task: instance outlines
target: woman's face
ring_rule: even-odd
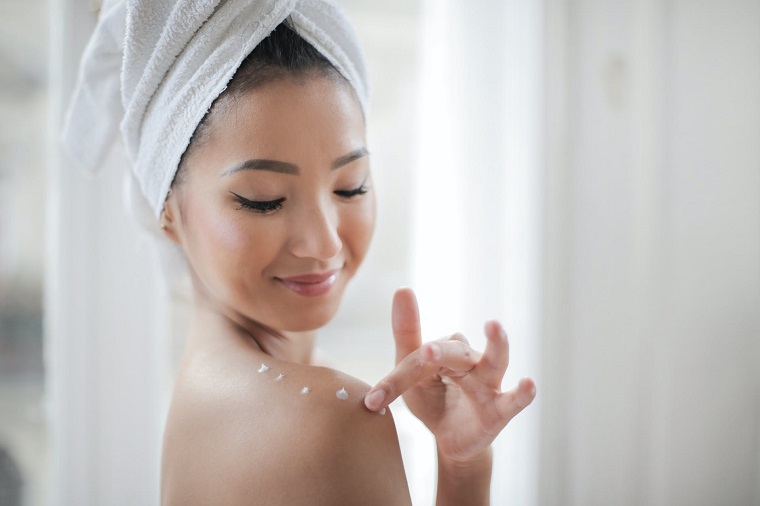
[[[168,223],[170,236],[181,245],[192,268],[195,288],[218,309],[236,318],[253,321],[279,331],[301,331],[315,329],[327,323],[336,313],[347,282],[352,278],[366,254],[375,224],[375,199],[366,147],[363,113],[351,88],[344,81],[315,75],[298,80],[287,78],[265,84],[232,101],[212,118],[209,137],[191,153],[187,162],[187,177],[166,202],[164,222]]]

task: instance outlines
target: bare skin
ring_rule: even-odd
[[[383,416],[363,408],[362,399],[369,386],[354,378],[331,369],[275,359],[260,350],[245,335],[227,340],[203,338],[225,334],[211,314],[194,327],[199,332],[191,336],[181,365],[165,434],[162,480],[162,504],[169,505],[338,504],[398,505],[411,504],[391,411]],[[336,392],[342,388],[348,393],[347,400],[337,399]],[[261,363],[270,369],[260,374]],[[306,385],[310,390],[308,394],[300,393]]]
[[[264,84],[213,112],[211,134],[189,157],[187,179],[170,193],[161,219],[168,237],[183,249],[191,267],[194,296],[194,313],[165,431],[162,467],[162,505],[229,504],[411,504],[389,403],[400,395],[437,438],[438,448],[438,504],[488,504],[491,469],[491,443],[511,418],[532,401],[536,388],[528,378],[507,393],[499,390],[509,360],[506,335],[496,321],[486,324],[488,344],[484,354],[472,349],[459,334],[423,346],[416,303],[411,289],[399,289],[393,303],[393,328],[397,350],[397,367],[373,388],[343,373],[313,364],[316,331],[335,315],[345,287],[361,264],[369,246],[375,221],[375,203],[361,108],[350,86],[337,78],[316,74]],[[341,400],[335,393],[344,388],[349,397]],[[321,281],[302,279],[302,275],[316,275]]]

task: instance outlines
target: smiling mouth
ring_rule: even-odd
[[[320,273],[307,274],[282,278],[275,277],[274,279],[300,296],[313,297],[323,295],[330,291],[337,279],[340,269],[336,269]]]

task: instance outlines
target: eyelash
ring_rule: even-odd
[[[242,208],[245,208],[261,214],[268,214],[282,208],[285,198],[268,201],[253,201],[245,198],[233,192],[229,192],[237,197],[238,201]],[[349,199],[366,194],[370,189],[363,184],[360,186],[351,190],[337,190],[333,193],[343,198]]]
[[[253,201],[231,192],[236,196],[242,208],[246,208],[261,214],[267,214],[273,212],[282,208],[282,204],[286,199],[282,198],[270,201]]]
[[[363,184],[358,187],[352,190],[338,190],[334,192],[337,195],[346,198],[350,198],[366,194],[369,189]]]

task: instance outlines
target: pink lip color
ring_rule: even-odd
[[[300,295],[310,297],[322,295],[328,292],[335,283],[339,269],[322,273],[301,275],[284,278],[274,278],[288,288]]]

